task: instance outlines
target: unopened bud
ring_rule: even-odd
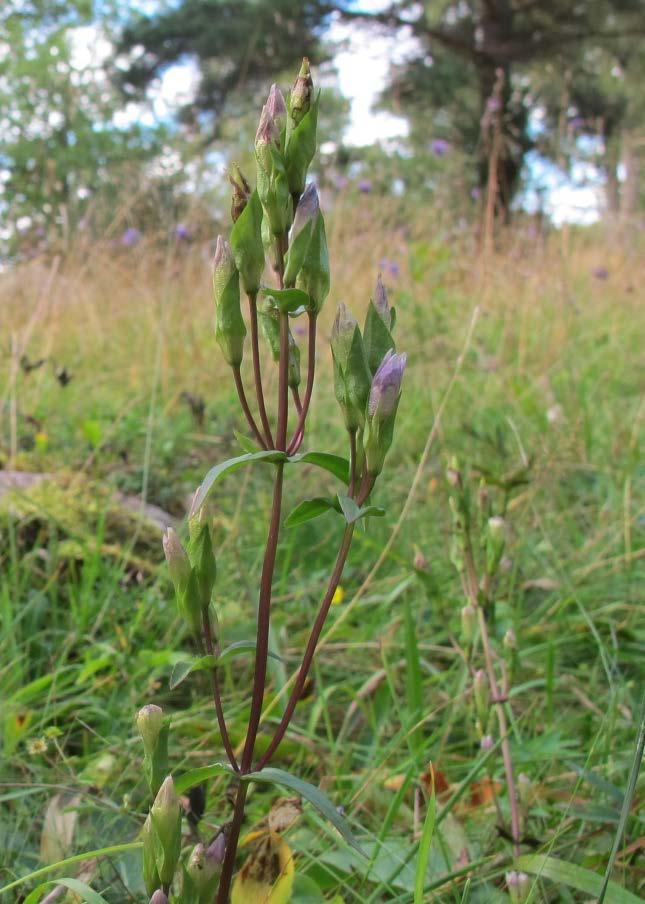
[[[311,182],[306,188],[299,201],[296,209],[293,224],[290,232],[289,249],[285,263],[284,282],[285,286],[293,286],[306,260],[316,222],[320,212],[319,196],[315,184]]]
[[[159,706],[152,704],[148,704],[141,708],[138,713],[136,719],[137,727],[141,736],[146,754],[152,755],[155,751],[161,730],[163,726],[163,711]]]
[[[488,751],[492,749],[494,745],[493,737],[489,734],[483,736],[480,740],[480,749],[483,751]]]
[[[229,281],[236,271],[235,263],[233,253],[229,242],[219,234],[216,241],[216,248],[214,257],[212,262],[213,276],[213,283],[215,295],[215,302],[219,305],[220,298]]]
[[[198,843],[194,848],[190,856],[186,869],[187,876],[197,897],[199,904],[210,904],[214,895],[215,885],[221,869],[221,861],[215,860],[203,843]]]
[[[229,174],[229,180],[233,188],[231,207],[231,218],[234,223],[238,220],[241,214],[245,209],[251,194],[251,188],[238,166],[234,165],[233,169]]]
[[[463,484],[461,472],[459,468],[458,460],[454,457],[453,457],[450,462],[446,471],[446,477],[449,485],[454,489],[461,489]]]
[[[220,832],[214,840],[209,846],[207,850],[207,857],[213,862],[221,865],[223,863],[226,849],[226,838],[223,832]]]
[[[201,609],[209,607],[217,573],[217,569],[212,540],[208,523],[201,523],[189,546],[189,552],[190,560],[196,574],[200,597]]]
[[[394,423],[401,393],[401,386],[407,358],[405,354],[398,354],[389,350],[373,378],[368,401],[366,433],[364,443],[368,472],[375,477],[382,469],[385,457],[392,443]]]
[[[364,426],[367,402],[371,384],[371,378],[367,363],[363,342],[357,321],[341,302],[332,328],[331,345],[334,370],[334,386],[336,397],[344,416],[347,430],[356,431]]]
[[[421,550],[416,549],[413,561],[413,567],[418,571],[427,571],[429,566],[427,558]]]
[[[179,859],[181,848],[181,805],[177,796],[172,776],[167,776],[160,788],[150,811],[150,816],[155,846],[155,861],[162,885],[170,885]]]
[[[517,639],[514,630],[510,627],[505,633],[503,639],[503,644],[504,648],[510,651],[513,651],[517,649]]]
[[[283,127],[287,114],[287,107],[282,93],[275,83],[271,87],[265,107],[269,116],[271,117],[279,130]]]
[[[501,517],[495,516],[488,519],[487,525],[486,542],[486,560],[487,572],[492,575],[496,572],[501,560],[504,551],[506,540],[506,521]]]
[[[477,629],[477,610],[472,605],[468,604],[461,609],[461,637],[463,642],[468,646],[472,644],[475,638]]]
[[[218,236],[215,255],[213,262],[213,285],[216,310],[216,338],[228,363],[234,367],[239,366],[242,361],[246,329],[240,307],[239,275],[231,246],[226,240]]]
[[[358,323],[345,304],[341,302],[338,307],[337,313],[332,326],[331,337],[331,343],[332,353],[341,366],[345,367],[348,360],[355,331],[358,327]]]
[[[165,556],[168,566],[171,579],[177,594],[182,593],[188,582],[191,569],[188,557],[174,529],[170,526],[166,531],[163,537],[162,543]]]
[[[161,889],[157,889],[153,894],[150,900],[149,904],[168,904],[169,900],[165,892]]]
[[[376,310],[388,329],[392,329],[392,312],[389,305],[387,292],[382,280],[381,274],[379,272],[374,296],[373,303]]]
[[[310,108],[313,85],[310,69],[309,61],[307,57],[303,58],[301,67],[291,92],[289,100],[289,109],[292,120],[295,126],[299,124]]]
[[[509,871],[505,877],[510,899],[513,904],[524,904],[527,900],[530,890],[530,881],[529,877],[526,873],[515,871]]]
[[[485,729],[488,719],[490,700],[490,691],[489,682],[486,674],[483,669],[479,669],[474,676],[473,687],[476,711],[483,730]]]
[[[161,883],[156,863],[154,834],[150,815],[148,815],[144,824],[141,835],[142,845],[142,871],[144,883],[147,894],[153,895],[156,889],[158,889]]]

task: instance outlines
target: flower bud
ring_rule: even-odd
[[[251,193],[251,187],[238,166],[234,165],[233,169],[229,174],[229,181],[233,187],[231,206],[231,216],[233,223],[237,222],[240,216],[246,207]]]
[[[219,235],[217,242],[216,251],[213,263],[213,285],[216,310],[216,338],[228,363],[237,368],[242,362],[246,329],[240,307],[239,273],[236,267],[231,245]]]
[[[223,863],[226,849],[226,838],[223,832],[220,832],[209,846],[207,850],[206,855],[212,862],[220,865]]]
[[[387,292],[382,280],[381,274],[379,272],[373,302],[375,309],[385,324],[389,331],[392,327],[392,312],[389,305]]]
[[[429,571],[429,565],[428,560],[424,553],[420,549],[416,548],[413,562],[413,566],[416,571]]]
[[[310,70],[309,60],[305,57],[303,61],[289,98],[289,112],[294,125],[298,126],[310,108],[313,85],[313,81]]]
[[[167,896],[163,890],[159,888],[153,894],[150,900],[149,904],[168,904],[169,900]]]
[[[194,848],[190,856],[186,869],[186,874],[190,885],[195,894],[196,901],[200,904],[210,904],[214,895],[216,882],[221,870],[221,862],[213,856],[203,843],[198,843]]]
[[[506,521],[497,515],[488,519],[486,533],[486,565],[488,574],[493,574],[496,572],[501,560],[504,551],[506,539]]]
[[[170,576],[177,594],[182,593],[188,582],[191,569],[188,557],[174,529],[170,526],[164,534],[162,542],[164,552],[168,565]]]
[[[516,871],[509,871],[505,877],[510,899],[513,904],[523,904],[527,901],[531,884],[529,876],[525,873]]]
[[[364,428],[367,404],[370,388],[371,380],[363,343],[357,322],[345,306],[341,302],[332,328],[331,339],[331,346],[334,369],[334,385],[336,397],[344,416],[347,429],[353,431]]]
[[[310,310],[316,313],[320,312],[329,292],[330,286],[330,271],[328,250],[324,220],[321,212],[319,210],[313,221],[310,240],[296,280],[296,287],[306,292],[310,299]]]
[[[279,133],[281,132],[285,124],[287,115],[287,107],[282,93],[275,83],[271,86],[265,107],[268,115],[273,121]]]
[[[297,206],[292,227],[290,232],[289,247],[285,263],[284,286],[293,286],[305,260],[310,243],[314,227],[320,211],[318,192],[314,183],[310,183],[305,190],[300,199]]]
[[[201,523],[189,545],[189,555],[191,563],[196,574],[199,591],[201,609],[207,608],[210,604],[217,573],[217,569],[212,540],[208,523]]]
[[[517,648],[517,640],[516,635],[513,629],[509,628],[505,633],[503,639],[503,645],[506,650],[511,651],[515,651]]]
[[[477,629],[477,610],[471,604],[464,606],[461,610],[461,637],[463,642],[468,646],[472,645],[476,635]]]
[[[480,749],[483,751],[488,751],[492,749],[494,745],[494,741],[492,735],[484,735],[480,740]]]
[[[368,473],[375,477],[382,469],[385,457],[392,443],[394,423],[400,397],[402,380],[406,364],[406,355],[389,351],[386,355],[373,378],[368,401],[366,432],[364,443]]]
[[[161,883],[156,864],[154,836],[152,826],[151,818],[149,814],[144,824],[141,835],[142,845],[142,874],[147,894],[153,895],[156,889],[158,889]]]
[[[155,862],[162,885],[169,885],[172,881],[179,859],[181,848],[181,806],[175,790],[173,779],[169,774],[164,781],[156,797],[150,812],[150,817],[154,842]]]
[[[475,674],[473,683],[473,687],[476,711],[483,730],[485,729],[488,719],[490,700],[490,693],[489,682],[486,674],[483,669],[479,669]]]
[[[156,748],[161,730],[163,726],[163,711],[159,706],[152,704],[148,704],[141,708],[138,713],[136,719],[137,727],[141,736],[146,754],[152,755]]]

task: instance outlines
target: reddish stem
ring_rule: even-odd
[[[248,424],[256,440],[262,449],[267,450],[267,445],[258,428],[249,407],[241,376],[239,365],[232,368],[236,387],[240,403]]]
[[[218,668],[216,665],[212,670],[212,677],[213,699],[220,733],[223,745],[230,763],[234,771],[238,772],[239,768],[227,729],[222,703],[218,672]],[[208,611],[206,607],[202,613],[202,622],[206,649],[209,655],[215,655],[215,651],[213,643],[211,623]]]
[[[257,295],[249,295],[249,302],[253,367],[257,402],[266,442],[268,448],[273,448],[274,444],[269,420],[266,409],[262,380],[259,347],[257,300]]]
[[[309,320],[308,341],[308,361],[307,380],[304,398],[296,427],[288,449],[288,454],[292,455],[297,452],[304,438],[305,425],[312,397],[315,375],[315,362],[316,332],[317,316],[315,312],[309,312],[308,316]]]

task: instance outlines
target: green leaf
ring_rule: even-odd
[[[544,855],[526,855],[518,858],[514,863],[515,869],[560,883],[597,898],[603,885],[602,877],[591,871],[566,861]],[[644,904],[643,899],[635,895],[614,882],[609,882],[605,898],[605,904]]]
[[[236,775],[230,765],[222,763],[215,763],[208,766],[201,767],[188,771],[179,777],[174,779],[175,789],[177,794],[182,794],[193,787],[211,778],[221,775]]]
[[[275,463],[287,460],[286,453],[274,450],[267,450],[245,454],[225,461],[212,468],[207,474],[194,497],[188,517],[193,517],[201,508],[215,483],[223,476],[244,466],[249,463],[257,461]]]
[[[309,452],[305,453],[300,453],[287,459],[289,463],[298,463],[311,464],[327,471],[335,476],[343,482],[347,484],[349,481],[349,464],[348,460],[340,456],[329,453],[319,452]]]
[[[382,517],[385,513],[385,509],[372,505],[359,507],[353,499],[345,495],[339,493],[337,498],[342,512],[348,524],[352,524],[365,517],[369,516]]]
[[[436,819],[436,798],[433,781],[432,792],[429,801],[419,846],[416,868],[415,877],[414,904],[423,904],[424,898],[424,888],[432,841]]]
[[[173,690],[183,682],[192,672],[206,669],[210,669],[217,665],[218,660],[216,656],[212,655],[206,655],[190,661],[180,661],[174,665],[169,682],[170,689]]]
[[[283,770],[272,767],[268,767],[258,772],[250,773],[240,778],[245,781],[252,781],[260,783],[278,784],[291,790],[311,803],[321,815],[327,819],[339,832],[348,844],[364,856],[365,855],[352,833],[349,825],[326,795],[317,787]]]
[[[187,678],[192,672],[202,670],[211,669],[227,660],[243,653],[255,651],[256,642],[251,640],[242,640],[230,644],[217,655],[205,655],[189,661],[180,661],[174,665],[168,687],[173,690]],[[274,653],[268,652],[269,657],[277,659],[281,658]]]
[[[317,497],[304,501],[295,507],[289,514],[283,523],[285,527],[294,527],[316,518],[330,510],[339,511],[337,498]]]
[[[262,288],[262,294],[268,299],[273,299],[277,309],[283,313],[289,313],[293,314],[307,310],[310,305],[310,299],[308,294],[301,289],[291,288],[281,290],[270,288]]]
[[[60,879],[50,880],[42,884],[31,892],[24,902],[24,904],[36,904],[39,900],[41,895],[49,886],[56,885],[62,885],[70,889],[84,901],[88,904],[109,904],[104,898],[85,883],[75,878],[62,878]]]
[[[258,451],[257,443],[249,437],[237,431],[233,432],[239,444],[245,453],[253,454]]]

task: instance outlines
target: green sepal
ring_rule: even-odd
[[[250,295],[255,295],[258,291],[265,264],[265,256],[262,235],[263,207],[256,189],[250,196],[245,208],[233,226],[230,236],[230,243],[244,291]]]
[[[151,833],[153,841],[155,862],[161,883],[165,885],[171,884],[181,854],[181,825],[182,815],[181,806],[175,792],[174,786],[169,779],[168,784],[164,783],[150,811]]]
[[[157,888],[161,887],[161,881],[156,863],[155,851],[155,847],[152,824],[150,815],[148,815],[144,824],[141,835],[142,841],[142,875],[147,894],[151,896]]]
[[[370,301],[364,326],[363,339],[368,363],[371,373],[375,374],[388,351],[395,350],[395,343],[391,333],[372,301]]]
[[[168,759],[168,750],[169,728],[169,724],[164,724],[159,733],[155,749],[150,754],[146,753],[143,762],[144,773],[153,799],[155,798],[164,779],[169,772]]]
[[[324,221],[321,211],[319,212],[314,223],[311,236],[306,255],[296,281],[296,287],[306,292],[310,299],[310,311],[319,313],[329,292],[330,286],[330,276],[329,257]]]
[[[385,458],[392,443],[398,403],[398,399],[392,412],[386,418],[368,417],[366,421],[363,442],[368,473],[374,476],[378,475],[382,470]]]
[[[356,325],[351,340],[347,345],[344,360],[340,360],[340,353],[343,349],[340,343],[337,348],[332,347],[332,355],[334,371],[334,387],[337,400],[343,412],[347,429],[352,430],[362,429],[365,423],[366,408],[370,390],[371,382],[363,340],[359,329]]]
[[[290,116],[287,122],[292,126],[287,128],[285,157],[289,188],[292,194],[299,195],[304,191],[308,169],[316,151],[318,110],[320,98],[320,90],[310,107],[298,125],[294,126]]]
[[[210,529],[208,523],[203,523],[194,538],[192,538],[188,546],[188,555],[196,575],[201,607],[203,609],[208,607],[210,603],[213,589],[216,579],[217,569]]]
[[[267,300],[267,305],[281,312],[295,315],[302,313],[310,307],[311,302],[308,294],[302,290],[294,288],[280,289],[275,289],[268,287],[262,288],[262,293]]]
[[[284,285],[291,286],[295,284],[299,272],[305,260],[312,235],[314,227],[314,220],[309,220],[291,242],[285,260]]]
[[[293,218],[293,200],[289,187],[284,158],[278,149],[272,146],[269,148],[268,165],[264,155],[256,157],[258,163],[257,170],[257,191],[260,199],[273,236],[280,237],[287,233]]]
[[[202,599],[199,581],[197,574],[196,569],[192,567],[190,576],[184,591],[177,595],[178,608],[187,625],[193,634],[197,636],[201,634],[202,624]]]
[[[239,272],[235,271],[221,290],[216,308],[216,339],[228,364],[232,366],[239,366],[243,358],[244,341],[246,336],[246,327],[242,315],[240,305]]]

